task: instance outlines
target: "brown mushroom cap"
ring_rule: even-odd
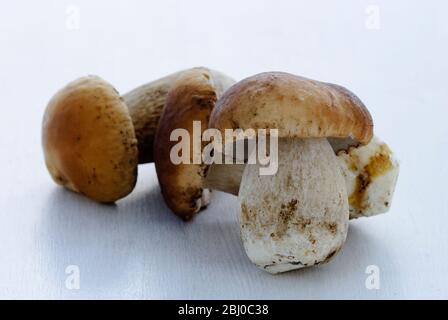
[[[170,135],[174,129],[186,129],[190,134],[190,160],[193,161],[193,121],[200,121],[202,132],[207,129],[210,116],[215,103],[224,90],[228,88],[234,81],[223,75],[205,68],[194,68],[183,73],[176,81],[168,94],[164,110],[160,119],[158,128],[154,142],[154,161],[163,196],[167,204],[172,211],[186,220],[190,218],[208,203],[209,190],[204,188],[204,180],[208,166],[204,164],[173,164],[170,158],[170,153],[173,146],[179,143],[178,141],[170,141]],[[207,143],[201,142],[203,148]]]
[[[373,122],[369,112],[359,98],[346,89],[340,86],[316,81],[286,73],[278,72],[268,72],[253,76],[239,82],[230,88],[218,101],[211,116],[210,127],[216,128],[223,132],[227,129],[278,129],[280,138],[294,137],[301,138],[313,138],[328,137],[331,144],[336,151],[355,145],[366,144],[370,141],[373,135]]]
[[[126,106],[115,89],[109,84],[97,76],[89,76],[75,80],[62,89],[52,98],[47,107],[43,120],[42,141],[46,164],[49,171],[55,182],[77,192],[84,194],[90,198],[100,202],[113,202],[129,194],[135,186],[137,174],[138,151],[133,125]]]

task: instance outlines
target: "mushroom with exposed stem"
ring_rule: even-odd
[[[155,164],[163,195],[169,207],[178,215],[186,219],[190,218],[208,203],[208,188],[225,190],[230,185],[239,190],[239,216],[244,246],[249,257],[255,264],[272,273],[276,273],[327,262],[341,249],[347,235],[349,214],[349,199],[341,165],[335,153],[343,149],[347,151],[369,143],[373,135],[373,125],[369,112],[358,98],[346,89],[335,85],[315,81],[284,73],[264,73],[244,80],[234,85],[219,97],[206,72],[195,70],[178,78],[168,95],[154,143]],[[191,134],[194,121],[209,122],[210,127],[219,129],[222,134],[227,129],[277,129],[279,134],[278,153],[278,172],[272,176],[259,176],[260,164],[243,166],[197,164],[174,164],[169,159],[174,143],[169,135],[176,129],[182,128]],[[242,178],[238,179],[238,171],[244,168]],[[193,161],[195,149],[189,156]]]
[[[172,84],[184,70],[135,89],[122,97],[118,93],[109,83],[96,76],[83,77],[72,82],[57,92],[50,101],[45,112],[42,128],[42,142],[46,165],[50,174],[55,182],[73,191],[81,193],[94,200],[106,203],[115,201],[129,194],[133,189],[136,183],[138,163],[142,163],[152,161],[152,149],[153,139],[160,115],[165,104],[166,95]],[[218,71],[209,71],[218,87],[228,87],[234,81]]]
[[[338,160],[328,138],[341,148],[352,148],[369,143],[373,135],[373,123],[369,111],[355,95],[343,87],[308,79],[285,73],[274,72],[259,74],[241,81],[228,90],[218,101],[210,119],[210,126],[223,132],[227,129],[278,129],[278,172],[271,176],[260,176],[260,164],[247,165],[244,170],[238,197],[239,203],[239,218],[243,245],[250,260],[262,269],[272,273],[282,272],[327,262],[337,254],[344,244],[348,230],[349,210],[348,197],[344,179]]]

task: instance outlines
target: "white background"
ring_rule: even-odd
[[[10,1],[2,0],[0,4],[0,298],[355,298],[448,298],[448,159],[448,97],[448,6],[446,1],[385,1],[380,0],[354,1],[229,1]],[[55,186],[45,169],[40,143],[40,126],[44,109],[51,96],[68,81],[87,74],[96,74],[108,80],[123,93],[141,84],[181,69],[200,65],[215,68],[239,79],[264,71],[285,71],[346,86],[363,100],[374,117],[376,134],[388,142],[401,160],[401,171],[392,208],[388,214],[352,222],[345,248],[330,265],[273,276],[260,271],[249,262],[242,248],[236,223],[236,198],[218,192],[211,206],[190,223],[184,223],[170,213],[161,197],[153,165],[141,166],[137,190],[114,206],[103,206]],[[67,265],[77,265],[80,269],[80,290],[68,290],[65,285]],[[380,269],[380,290],[367,290],[365,268],[376,264]],[[380,14],[379,29],[372,29],[371,12],[378,9]],[[79,8],[79,30],[70,19]]]

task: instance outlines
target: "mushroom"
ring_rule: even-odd
[[[154,141],[154,161],[157,174],[162,193],[167,204],[175,214],[186,220],[190,219],[210,202],[210,190],[204,187],[205,178],[209,166],[202,162],[201,154],[196,154],[192,152],[186,156],[192,164],[184,163],[174,164],[170,159],[171,152],[176,143],[171,137],[174,130],[184,129],[187,136],[183,139],[188,139],[189,149],[193,149],[194,128],[193,121],[199,121],[207,124],[216,101],[234,82],[230,81],[218,81],[217,77],[210,70],[203,68],[195,68],[185,72],[176,80],[168,94],[165,107],[162,113]],[[201,127],[201,135],[208,126]],[[201,141],[200,150],[204,147],[205,143]],[[194,161],[199,157],[199,161]]]
[[[113,87],[99,77],[90,76],[81,78],[70,83],[53,96],[46,109],[43,121],[42,136],[42,141],[46,164],[49,172],[55,182],[73,191],[81,193],[92,199],[101,202],[113,202],[129,194],[136,184],[138,156],[137,143],[132,122],[127,107]]]
[[[153,158],[152,151],[154,133],[164,106],[167,93],[173,83],[184,71],[181,71],[139,87],[121,97],[113,87],[101,78],[94,76],[83,77],[70,83],[55,94],[47,106],[43,120],[42,141],[46,165],[50,174],[55,182],[73,191],[81,193],[94,200],[106,203],[113,202],[129,194],[133,189],[136,183],[138,163],[150,162]],[[233,80],[218,71],[210,71],[214,76],[217,87],[223,87]]]
[[[348,229],[349,212],[348,197],[344,179],[338,160],[328,138],[340,149],[348,149],[369,143],[373,134],[373,123],[369,112],[360,100],[352,93],[343,87],[316,81],[285,73],[273,72],[259,74],[244,80],[230,88],[218,101],[210,119],[210,126],[223,132],[227,129],[278,129],[278,172],[272,176],[259,175],[260,164],[247,165],[244,170],[238,197],[239,203],[239,218],[243,245],[250,260],[259,267],[271,273],[277,273],[319,264],[327,262],[337,254],[344,244]]]

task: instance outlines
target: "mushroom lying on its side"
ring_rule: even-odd
[[[234,82],[230,81],[218,81],[215,74],[204,68],[194,68],[181,75],[173,85],[166,99],[166,105],[161,116],[154,143],[154,157],[156,170],[162,193],[167,204],[174,213],[185,220],[189,220],[204,207],[208,205],[210,200],[210,190],[204,187],[204,180],[209,166],[204,164],[194,164],[195,150],[189,154],[191,164],[174,164],[169,157],[173,147],[177,142],[171,140],[170,137],[174,130],[179,129],[187,130],[189,134],[189,142],[193,150],[193,121],[199,121],[203,124],[201,134],[207,127],[208,122],[216,101]],[[205,143],[200,144],[200,152]]]

